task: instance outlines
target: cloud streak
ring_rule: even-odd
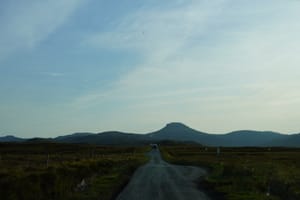
[[[271,5],[271,1],[263,2],[259,10],[257,7],[261,2],[256,1],[246,5],[242,2],[218,1],[185,1],[180,6],[165,10],[161,8],[153,7],[146,11],[140,10],[120,20],[112,30],[91,35],[85,40],[85,44],[95,47],[136,52],[137,56],[143,57],[144,61],[118,81],[113,84],[112,89],[105,97],[97,98],[97,94],[105,93],[105,91],[95,91],[87,95],[95,97],[84,102],[85,104],[99,106],[103,101],[115,98],[127,102],[125,110],[137,113],[152,113],[156,110],[163,110],[168,114],[155,116],[157,120],[166,121],[173,117],[192,122],[196,128],[197,118],[204,120],[207,113],[213,118],[219,119],[226,113],[231,112],[239,125],[235,128],[254,128],[255,124],[248,124],[247,120],[254,120],[256,116],[262,116],[266,125],[260,124],[256,128],[271,128],[271,122],[282,118],[275,113],[281,113],[287,109],[291,113],[299,97],[296,93],[295,85],[299,86],[298,78],[300,71],[297,64],[300,60],[298,55],[300,43],[297,34],[300,30],[299,24],[296,20],[299,15],[296,8],[300,8],[299,3],[278,1]],[[233,125],[225,121],[219,124],[218,130],[230,129]],[[211,122],[207,122],[205,127],[211,131],[216,130]],[[282,8],[284,13],[278,13]],[[280,95],[286,91],[284,97]],[[268,113],[272,114],[268,119]],[[182,115],[190,117],[180,117]]]
[[[181,121],[200,130],[211,132],[226,132],[238,129],[268,129],[289,133],[299,131],[299,117],[300,98],[298,90],[300,83],[299,57],[300,47],[299,33],[300,1],[267,0],[263,1],[191,0],[164,1],[146,0],[127,7],[126,0],[121,6],[114,4],[119,2],[115,0],[102,4],[92,0],[86,4],[84,0],[44,1],[31,0],[24,2],[13,0],[1,4],[0,59],[8,59],[1,63],[7,63],[6,67],[1,68],[2,82],[1,89],[6,97],[1,103],[1,130],[15,130],[39,133],[48,125],[48,134],[76,131],[99,131],[113,129],[131,132],[146,132],[151,131],[171,121]],[[28,66],[20,71],[18,66]],[[96,6],[104,6],[99,12]],[[77,13],[84,3],[84,8]],[[64,36],[70,36],[65,41]]]
[[[42,41],[46,39],[49,35],[53,33],[67,21],[83,2],[82,0],[48,0],[44,1],[31,0],[27,1],[6,1],[2,8],[2,15],[0,19],[1,28],[0,37],[0,60],[18,51],[26,51],[35,47]]]

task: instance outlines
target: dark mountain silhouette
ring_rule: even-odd
[[[32,143],[51,143],[56,142],[54,139],[50,138],[46,138],[34,137],[36,138],[31,138],[21,142]]]
[[[154,132],[146,134],[141,134],[125,133],[114,131],[99,133],[76,133],[68,135],[45,139],[41,138],[30,139],[26,141],[32,142],[45,141],[52,142],[75,143],[84,143],[106,145],[139,145],[153,143],[159,143],[163,141],[173,142],[194,143],[211,146],[231,146],[235,147],[242,146],[271,146],[294,147],[300,147],[300,134],[286,135],[269,131],[260,131],[244,130],[236,131],[225,134],[210,134],[193,129],[181,123],[169,123],[163,128]],[[14,137],[15,136],[6,136],[4,137],[0,137],[0,142],[22,142],[27,140]]]
[[[147,137],[144,136],[146,135],[136,134],[124,133],[116,131],[109,131],[111,132],[106,132],[95,134],[89,133],[71,134],[73,135],[61,136],[54,139],[59,142],[74,143],[86,143],[93,144],[112,145],[120,145],[118,144],[127,145],[136,145],[148,143],[145,141],[148,141]]]
[[[204,136],[208,134],[204,133],[195,130],[181,123],[171,123],[169,124],[168,124],[163,128],[155,132],[148,134],[148,136],[152,138],[163,139],[182,140],[187,140],[191,139],[192,140],[196,140],[194,139],[200,136],[198,135],[202,135]]]
[[[0,137],[0,142],[21,142],[27,140],[25,139],[16,137],[11,135],[7,135],[7,136]]]
[[[269,131],[262,131],[264,132],[257,131],[245,130],[237,131],[225,134],[210,134],[202,132],[192,129],[181,123],[171,123],[162,129],[156,132],[148,134],[150,137],[159,140],[166,140],[189,141],[195,141],[204,145],[221,146],[272,146],[272,142],[276,140],[280,140],[288,137],[282,134]]]
[[[169,123],[163,128],[157,131],[147,134],[137,134],[125,133],[114,131],[95,134],[87,133],[79,133],[55,138],[55,141],[77,143],[86,143],[110,145],[114,145],[123,144],[123,145],[144,144],[155,142],[169,141],[172,142],[197,143],[204,145],[215,146],[286,146],[300,147],[300,134],[296,135],[286,135],[269,131],[260,131],[244,130],[236,131],[225,134],[210,134],[198,131],[189,127],[182,123]]]
[[[300,134],[294,134],[296,135],[291,135],[291,137],[290,137],[285,141],[281,144],[281,146],[286,145],[292,146],[296,146],[300,147]]]
[[[219,144],[215,144],[217,145],[228,146],[273,146],[273,141],[277,140],[281,140],[287,137],[287,135],[284,135],[279,133],[268,131],[256,131],[246,130],[242,130],[240,131],[236,131],[226,134],[217,136]]]
[[[300,134],[292,134],[294,135],[289,135],[286,137],[274,140],[273,142],[272,140],[272,144],[275,146],[285,146],[296,147],[300,147]]]
[[[91,133],[83,132],[85,133],[75,133],[68,135],[61,136],[54,138],[55,141],[71,143],[76,143],[76,142],[81,140],[81,138],[83,138],[87,136],[91,136],[95,134]]]
[[[219,143],[215,141],[217,139],[217,135],[208,134],[203,132],[197,131],[181,123],[169,123],[162,129],[158,131],[148,134],[146,135],[149,137],[154,140],[164,140],[185,141],[192,141],[207,145],[212,145],[215,143]]]

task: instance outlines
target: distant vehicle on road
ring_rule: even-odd
[[[151,144],[149,145],[153,148],[151,149],[158,149],[158,145],[156,144]]]

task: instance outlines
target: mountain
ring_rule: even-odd
[[[44,138],[36,137],[34,138],[30,138],[24,141],[24,142],[29,143],[52,143],[57,142],[53,140],[55,139],[49,138]]]
[[[16,137],[11,135],[7,135],[7,136],[0,137],[0,142],[21,142],[25,141],[25,139]]]
[[[36,142],[52,142],[75,143],[83,143],[105,145],[140,145],[154,143],[160,143],[166,141],[169,143],[179,142],[190,143],[197,143],[209,146],[229,146],[233,147],[244,146],[271,146],[294,147],[300,147],[300,134],[286,135],[270,131],[260,131],[244,130],[236,131],[224,134],[211,134],[195,130],[181,123],[168,123],[165,127],[157,131],[146,134],[141,134],[125,133],[116,131],[112,131],[99,133],[77,133],[61,136],[54,138],[33,138],[27,140],[10,136],[0,137],[0,142],[17,142],[21,141]]]
[[[61,136],[54,139],[54,140],[58,142],[75,143],[87,143],[91,144],[112,145],[134,145],[143,144],[147,143],[148,139],[145,135],[138,134],[124,133],[116,131],[112,131],[108,132],[105,132],[96,134],[88,133],[77,133],[65,136]]]
[[[300,134],[292,134],[294,135],[289,135],[286,137],[272,141],[272,144],[275,146],[281,146],[296,147],[300,147]]]
[[[163,128],[155,132],[147,134],[147,136],[154,140],[166,140],[185,141],[192,141],[208,145],[212,145],[217,137],[216,135],[209,134],[195,130],[181,123],[170,123],[168,124]]]
[[[87,136],[90,136],[95,135],[93,133],[83,132],[79,133],[74,133],[69,135],[59,136],[53,139],[56,141],[61,142],[71,143],[74,142],[76,143],[76,141],[80,141],[83,138]]]
[[[300,146],[300,136],[295,135],[291,136],[269,131],[257,131],[245,130],[235,131],[230,133],[224,134],[210,134],[198,131],[191,128],[181,123],[169,123],[162,129],[158,131],[148,134],[150,138],[158,140],[164,140],[187,141],[192,141],[197,142],[203,145],[214,146],[229,146],[233,147],[244,146]]]
[[[149,134],[147,135],[151,138],[162,139],[168,140],[166,139],[177,140],[189,140],[189,139],[193,140],[201,135],[206,135],[206,134],[195,130],[181,123],[169,123],[163,128],[155,132]]]
[[[300,134],[294,134],[296,135],[292,135],[285,141],[284,142],[282,145],[286,145],[291,146],[300,147]]]
[[[222,135],[218,135],[218,136],[220,143],[219,145],[226,146],[274,146],[273,141],[280,140],[281,140],[287,137],[287,135],[284,135],[279,133],[268,131],[259,131],[243,130],[239,130],[241,131],[236,131],[226,134]]]

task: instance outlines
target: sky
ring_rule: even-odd
[[[212,133],[224,133],[239,129],[270,130],[288,134],[300,132],[300,91],[300,36],[300,1],[296,0],[213,0],[145,0],[141,1],[125,0],[120,1],[114,0],[0,0],[0,136],[11,134],[21,137],[52,137],[77,132],[99,132],[111,130],[139,133],[146,133],[160,129],[168,122],[182,122],[195,129]]]

